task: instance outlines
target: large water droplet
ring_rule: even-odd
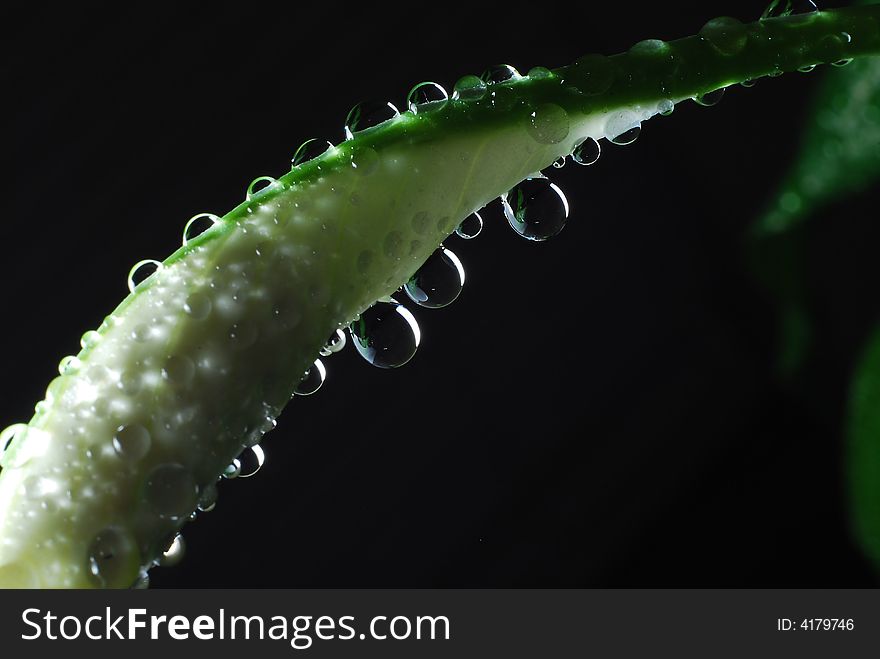
[[[739,20],[729,17],[718,17],[707,22],[699,32],[700,36],[722,55],[729,56],[735,55],[742,51],[748,40],[748,34],[746,26]]]
[[[178,519],[188,516],[195,506],[198,499],[198,487],[192,473],[182,465],[177,463],[163,463],[154,468],[147,477],[145,484],[144,496],[147,503],[154,512],[161,517],[172,519]]]
[[[474,75],[465,75],[456,82],[453,89],[453,99],[465,101],[478,101],[485,97],[488,90],[486,83],[481,79]]]
[[[254,476],[262,467],[265,461],[265,452],[259,444],[255,444],[241,453],[237,459],[240,466],[239,478],[248,478]]]
[[[128,287],[131,293],[134,293],[136,288],[164,267],[162,263],[156,260],[148,259],[137,262],[131,269],[128,276]]]
[[[141,460],[148,454],[151,444],[151,438],[149,433],[146,428],[138,424],[132,424],[119,427],[113,439],[113,447],[117,455],[127,462],[134,463]]]
[[[401,366],[410,360],[414,355],[420,342],[420,330],[417,322],[411,312],[402,305],[393,300],[389,302],[379,301],[364,312],[350,327],[353,343],[359,354],[372,365],[383,368],[393,368]]]
[[[819,8],[813,0],[771,0],[761,17],[762,20],[787,16],[794,14],[801,14],[817,12]]]
[[[640,133],[641,126],[641,122],[639,118],[634,112],[623,110],[611,115],[606,124],[606,134],[610,142],[617,145],[629,145],[636,141]]]
[[[478,212],[474,212],[464,219],[461,223],[455,230],[456,235],[464,239],[469,240],[478,236],[481,232],[483,228],[483,221],[481,216]]]
[[[163,552],[160,558],[158,559],[157,564],[163,567],[170,567],[179,564],[183,559],[185,552],[185,543],[182,535],[178,533],[174,537],[171,543]]]
[[[246,200],[250,200],[262,193],[273,187],[278,183],[276,179],[270,176],[260,176],[251,181],[247,189]]]
[[[345,332],[337,328],[330,337],[324,347],[319,351],[321,355],[326,357],[339,352],[345,347],[347,341]]]
[[[77,372],[81,366],[81,362],[76,356],[68,355],[61,359],[58,366],[58,371],[60,375],[71,375]]]
[[[319,390],[323,384],[326,378],[326,370],[321,360],[317,359],[313,364],[305,373],[303,377],[294,390],[294,394],[304,396],[313,394]]]
[[[588,137],[579,143],[574,149],[572,153],[572,157],[573,161],[580,165],[588,166],[597,162],[601,155],[601,148],[599,143],[592,137]]]
[[[189,241],[204,233],[220,222],[220,218],[216,215],[211,213],[200,213],[189,219],[184,228],[182,242],[183,246],[187,245]]]
[[[569,135],[570,124],[567,112],[561,107],[552,103],[548,103],[538,106],[529,116],[526,128],[532,139],[541,144],[557,144],[565,139]]]
[[[559,187],[545,178],[534,177],[526,179],[502,196],[504,213],[511,227],[520,235],[530,240],[543,241],[559,233],[564,227],[569,215],[569,208],[567,199]]]
[[[433,252],[419,269],[405,285],[404,289],[409,298],[421,306],[429,308],[440,308],[448,305],[458,297],[463,287],[465,280],[465,271],[459,259],[452,251],[441,246]]]
[[[241,469],[241,465],[237,459],[234,459],[224,470],[221,475],[223,479],[231,480],[236,478],[239,476]]]
[[[296,151],[291,161],[293,169],[326,153],[329,149],[333,148],[333,144],[326,140],[314,138],[306,141]]]
[[[18,423],[5,427],[0,433],[0,456],[2,456],[12,444],[16,437],[23,436],[29,425],[22,423]]]
[[[127,532],[120,528],[111,526],[103,529],[94,538],[87,549],[86,573],[88,578],[95,586],[103,588],[124,588],[129,586],[131,578],[132,569],[138,559],[136,547],[133,541]]]
[[[81,335],[80,344],[83,350],[89,350],[95,347],[101,341],[102,337],[100,333],[94,330],[90,330]]]
[[[414,113],[423,113],[436,111],[444,107],[449,99],[448,94],[442,86],[434,82],[422,82],[411,89],[407,97],[407,103],[408,109]]]
[[[511,80],[517,80],[522,77],[516,68],[507,64],[497,64],[489,67],[481,74],[480,79],[489,84],[499,83]]]
[[[210,512],[215,508],[218,497],[218,489],[215,484],[211,483],[203,488],[198,499],[197,508],[199,512]]]
[[[668,99],[662,99],[658,104],[658,113],[662,116],[668,116],[673,114],[675,108],[675,104],[672,100]]]
[[[704,94],[699,95],[694,98],[695,102],[702,106],[709,107],[718,104],[723,97],[725,92],[725,88],[721,88]]]
[[[364,101],[354,106],[347,116],[344,128],[346,139],[352,139],[354,134],[378,125],[399,115],[398,109],[391,102],[383,101]]]

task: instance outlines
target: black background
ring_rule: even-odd
[[[773,380],[775,318],[772,300],[749,278],[744,263],[745,233],[794,155],[806,105],[820,73],[762,81],[753,89],[732,88],[717,108],[682,103],[671,118],[650,121],[633,147],[608,147],[596,167],[569,166],[551,174],[568,195],[574,214],[562,236],[541,245],[517,239],[494,202],[485,212],[486,228],[477,240],[446,242],[463,260],[469,278],[459,301],[443,311],[415,309],[424,337],[417,356],[399,371],[374,370],[349,349],[327,360],[328,380],[318,395],[294,401],[264,444],[268,461],[258,477],[222,484],[218,508],[187,527],[188,556],[180,567],[153,570],[153,586],[359,587],[610,586],[877,586],[847,532],[841,427],[847,379],[876,312],[877,193],[866,194],[820,213],[807,235],[811,311],[817,319],[817,347],[796,395]],[[347,109],[365,97],[402,101],[412,84],[431,79],[450,87],[459,76],[503,60],[521,68],[562,65],[587,52],[617,52],[644,38],[685,36],[719,13],[756,19],[763,3],[722,0],[698,3],[499,3],[492,9],[444,3],[257,3],[51,9],[31,8],[3,21],[3,199],[0,339],[4,347],[0,421],[27,420],[62,355],[77,352],[80,333],[96,326],[125,293],[128,268],[141,258],[162,258],[176,248],[185,219],[203,210],[221,214],[242,200],[247,183],[257,175],[283,173],[300,142],[318,135],[338,142]]]

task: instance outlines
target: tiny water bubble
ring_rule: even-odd
[[[261,176],[254,179],[248,186],[246,196],[246,200],[251,200],[261,193],[276,185],[278,182],[274,177],[268,176]]]
[[[156,260],[150,259],[145,259],[135,264],[131,269],[128,275],[128,287],[130,292],[134,293],[136,288],[164,267],[162,263]]]
[[[255,444],[244,451],[238,456],[237,461],[240,467],[239,472],[239,478],[248,478],[254,476],[261,469],[265,462],[265,454],[263,449],[259,444]]]
[[[347,341],[345,333],[341,329],[337,329],[330,337],[324,347],[320,351],[320,355],[326,357],[339,352],[345,347]]]
[[[465,75],[456,82],[453,88],[453,99],[465,101],[478,101],[485,97],[488,90],[486,83],[480,78],[474,75]]]
[[[296,168],[326,153],[329,149],[333,148],[333,144],[329,141],[316,138],[312,138],[302,143],[295,153],[291,161],[292,168]]]
[[[357,351],[368,363],[381,368],[395,368],[404,365],[415,355],[421,337],[419,325],[411,312],[398,302],[393,300],[378,302],[365,311],[350,326],[352,341]]]
[[[207,231],[220,222],[220,218],[216,215],[211,213],[201,213],[194,216],[188,220],[184,228],[182,240],[182,245],[186,246],[188,242]]]
[[[705,107],[709,107],[719,104],[725,93],[725,88],[720,88],[707,93],[698,95],[693,100],[698,104]]]
[[[321,360],[317,359],[309,369],[305,372],[303,377],[294,390],[294,394],[302,396],[312,395],[320,389],[326,378],[326,369]]]
[[[556,184],[543,177],[532,177],[524,180],[502,196],[503,211],[511,227],[524,238],[535,241],[544,241],[558,234],[564,227],[569,215],[569,206],[566,196]]]
[[[407,106],[409,110],[415,114],[437,111],[445,106],[449,98],[448,94],[442,86],[434,82],[422,82],[412,88],[407,96]]]
[[[468,240],[475,238],[480,234],[483,228],[483,220],[481,216],[478,212],[474,212],[464,219],[455,230],[456,235],[463,239]]]
[[[371,101],[359,102],[351,109],[346,118],[344,130],[346,139],[351,140],[356,133],[366,130],[396,117],[401,113],[393,103],[386,101]]]
[[[484,70],[480,77],[481,80],[488,84],[492,84],[521,79],[522,77],[518,70],[509,64],[497,64],[491,66]]]
[[[450,250],[441,245],[438,249],[434,251],[404,286],[405,293],[414,303],[427,308],[439,308],[444,307],[453,302],[461,293],[465,280],[465,271],[458,257]]]
[[[598,141],[591,137],[588,137],[576,145],[572,153],[572,160],[576,163],[583,166],[587,166],[595,164],[599,159],[601,155],[601,147]]]

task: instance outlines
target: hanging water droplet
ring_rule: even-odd
[[[171,567],[180,563],[184,557],[185,551],[185,543],[182,535],[178,532],[174,537],[171,543],[163,552],[161,556],[157,561],[157,565],[164,567]]]
[[[313,394],[319,390],[323,384],[326,378],[326,370],[321,360],[317,359],[313,364],[305,373],[303,377],[294,390],[294,394],[304,396]]]
[[[488,90],[486,83],[478,77],[474,75],[465,75],[456,82],[453,88],[453,99],[465,101],[478,101],[485,97]]]
[[[266,191],[273,187],[278,183],[276,179],[270,176],[260,176],[251,181],[247,189],[246,196],[246,200],[250,200],[256,197],[261,193]]]
[[[787,16],[794,14],[801,14],[817,12],[819,8],[813,0],[771,0],[761,17],[762,20]]]
[[[194,216],[188,220],[184,228],[182,241],[182,245],[185,246],[196,237],[204,233],[220,222],[220,218],[216,215],[211,213],[201,213]]]
[[[240,466],[239,473],[239,478],[248,478],[254,476],[262,467],[265,461],[265,452],[259,444],[255,444],[242,452],[237,459]]]
[[[661,116],[668,116],[674,113],[675,105],[673,101],[669,99],[662,99],[658,104],[658,111]]]
[[[198,501],[197,506],[198,511],[203,512],[210,512],[215,508],[218,497],[218,490],[215,484],[211,483],[203,488]]]
[[[407,97],[407,108],[415,114],[436,111],[443,108],[446,104],[448,100],[448,94],[442,86],[434,82],[422,82],[411,89]]]
[[[60,375],[71,375],[77,372],[81,366],[81,362],[76,356],[68,355],[61,359],[58,366],[58,371]]]
[[[597,140],[591,137],[588,137],[576,145],[572,153],[572,160],[580,165],[587,166],[594,164],[598,161],[601,155],[601,147]]]
[[[567,198],[559,187],[545,178],[533,177],[522,181],[502,197],[503,211],[510,225],[519,235],[534,241],[543,241],[558,234],[564,227],[569,215],[569,208]]]
[[[95,586],[103,588],[122,588],[127,586],[130,581],[133,564],[137,559],[137,553],[135,545],[128,533],[119,527],[112,526],[103,529],[97,534],[89,545],[87,552],[86,573],[88,578]]]
[[[694,101],[700,105],[706,107],[710,107],[718,104],[723,97],[725,92],[725,88],[720,88],[694,97]]]
[[[328,340],[324,347],[321,349],[319,354],[326,357],[339,352],[345,347],[347,339],[346,338],[346,334],[341,330],[337,328]]]
[[[481,233],[483,226],[483,221],[481,216],[478,212],[474,212],[464,219],[461,223],[455,230],[456,235],[463,239],[468,240],[475,238]]]
[[[816,69],[816,65],[806,65],[804,66],[798,67],[798,71],[804,73],[809,73]]]
[[[142,590],[148,589],[150,585],[150,579],[149,575],[145,570],[141,570],[141,571],[138,577],[135,581],[130,587],[131,589]]]
[[[378,302],[368,309],[350,325],[352,341],[359,354],[372,365],[382,368],[395,368],[403,365],[413,357],[420,342],[420,328],[412,313],[402,305],[393,300],[389,302],[382,301]]]
[[[584,56],[575,61],[573,67],[576,78],[573,82],[581,93],[589,95],[600,95],[610,88],[614,80],[614,66],[609,57],[594,54]]]
[[[701,28],[699,35],[719,53],[726,56],[736,55],[744,49],[748,40],[748,32],[746,26],[737,19],[729,17],[718,17],[709,21]]]
[[[748,79],[743,81],[740,83],[741,86],[746,88],[750,88],[754,87],[757,82],[756,80],[752,79]]]
[[[223,471],[221,475],[223,479],[231,480],[237,478],[239,475],[241,470],[241,466],[238,460],[234,459]]]
[[[528,121],[526,128],[531,138],[540,144],[557,144],[565,139],[569,135],[570,124],[567,112],[561,107],[552,103],[547,103],[539,106],[529,114]]]
[[[636,141],[640,133],[641,123],[639,116],[632,111],[622,110],[611,115],[606,124],[605,130],[608,140],[612,143],[618,145],[629,145]]]
[[[326,140],[314,138],[306,141],[297,149],[291,161],[293,169],[305,163],[321,156],[334,146],[332,143]]]
[[[94,330],[90,330],[81,335],[80,344],[83,350],[88,350],[93,348],[101,341],[102,337],[100,333]]]
[[[532,79],[545,79],[554,76],[551,70],[545,67],[540,66],[536,66],[528,71],[527,76]]]
[[[182,465],[177,463],[165,463],[157,466],[151,471],[146,480],[144,493],[144,497],[147,503],[154,512],[161,517],[172,519],[177,519],[188,516],[194,508],[198,498],[198,487],[192,473]]]
[[[346,140],[352,139],[354,134],[378,125],[399,115],[399,110],[391,102],[375,101],[364,101],[354,106],[347,116],[344,129]]]
[[[164,267],[162,263],[158,261],[150,259],[146,259],[138,262],[131,269],[128,276],[128,287],[131,293],[134,293],[136,288],[153,275],[158,272]]]
[[[497,64],[489,67],[481,74],[480,79],[488,84],[492,84],[504,82],[510,80],[517,80],[522,77],[516,68],[507,64]]]
[[[134,463],[139,461],[147,455],[150,449],[151,443],[150,433],[142,426],[138,424],[123,425],[118,428],[112,442],[116,454],[129,463]]]
[[[442,246],[433,252],[425,262],[404,286],[405,292],[409,298],[421,306],[429,308],[440,308],[446,306],[452,302],[459,296],[465,281],[465,271],[458,257],[451,251]]]
[[[832,63],[832,66],[837,67],[843,67],[848,65],[854,60],[851,58],[846,58],[844,59],[838,60]]]
[[[209,297],[200,293],[192,293],[187,298],[184,304],[184,309],[185,313],[195,320],[204,320],[210,314],[213,305]]]

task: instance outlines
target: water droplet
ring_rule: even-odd
[[[356,267],[358,272],[363,275],[369,271],[374,258],[373,252],[369,250],[362,250],[357,257]]]
[[[123,371],[117,385],[119,389],[129,396],[134,396],[140,391],[141,385],[141,377],[140,373],[131,371]]]
[[[411,89],[407,97],[407,107],[415,114],[419,113],[432,112],[441,109],[445,106],[448,100],[448,94],[442,86],[434,82],[422,82]]]
[[[186,387],[191,383],[195,373],[195,365],[191,359],[182,355],[172,355],[166,361],[162,371],[162,376],[169,382],[178,387]]]
[[[591,137],[587,137],[574,148],[572,155],[573,161],[580,165],[588,166],[596,163],[599,159],[601,155],[601,147],[597,140]]]
[[[161,556],[157,561],[157,565],[164,567],[170,567],[179,564],[183,559],[185,552],[185,543],[182,535],[178,532],[174,537],[171,543],[163,552]]]
[[[668,116],[674,113],[675,105],[673,101],[669,99],[662,99],[658,104],[658,111],[661,116]]]
[[[234,459],[224,470],[221,475],[223,479],[231,480],[237,478],[239,475],[241,470],[241,466],[238,460]]]
[[[130,335],[132,339],[136,342],[142,343],[148,341],[152,334],[152,331],[149,325],[143,323],[134,327]]]
[[[185,313],[195,320],[204,320],[210,314],[212,307],[212,303],[209,297],[200,293],[192,293],[187,298],[184,304],[184,309]]]
[[[250,200],[256,197],[261,193],[272,187],[277,183],[276,179],[270,176],[260,176],[251,181],[247,189],[246,196],[246,200]]]
[[[545,79],[554,76],[551,70],[545,67],[540,66],[536,66],[528,71],[527,76],[532,79]]]
[[[198,501],[197,508],[200,512],[210,512],[215,508],[218,497],[218,490],[215,484],[211,483],[203,488]]]
[[[317,359],[313,364],[305,373],[303,377],[294,390],[294,394],[304,396],[313,394],[319,390],[323,384],[326,378],[326,370],[321,360]]]
[[[77,357],[70,355],[63,357],[58,366],[58,371],[60,375],[71,375],[77,372],[81,366],[81,362]]]
[[[151,444],[151,440],[150,433],[142,426],[138,424],[123,425],[118,428],[113,439],[113,447],[117,455],[126,461],[132,463],[138,462],[148,454]]]
[[[204,233],[220,222],[220,218],[216,215],[211,213],[200,213],[189,219],[184,228],[182,242],[183,246],[185,246],[196,237]]]
[[[93,348],[101,341],[102,337],[100,333],[93,330],[89,330],[82,335],[80,341],[81,349],[88,350]]]
[[[802,66],[798,68],[798,71],[804,73],[809,73],[813,71],[816,67],[815,63],[814,65],[808,65]]]
[[[748,79],[746,80],[741,82],[740,84],[741,86],[746,88],[750,88],[754,87],[757,81],[753,79]]]
[[[297,149],[291,161],[293,169],[303,164],[321,156],[334,146],[330,141],[314,138],[306,141]]]
[[[123,588],[129,585],[132,571],[138,560],[135,544],[127,532],[118,527],[111,526],[103,529],[94,538],[88,547],[87,554],[86,572],[89,579],[95,586],[103,588]]]
[[[0,455],[4,454],[16,438],[19,435],[23,436],[29,425],[22,423],[17,423],[7,427],[0,432]]]
[[[239,350],[247,348],[255,343],[257,335],[257,329],[255,325],[247,320],[231,325],[229,333],[229,338],[233,347]]]
[[[545,178],[535,177],[526,179],[502,196],[504,213],[511,227],[520,235],[530,240],[542,241],[556,235],[563,229],[569,215],[569,208],[567,199],[559,187]]]
[[[586,55],[575,61],[573,67],[576,78],[575,83],[578,89],[583,93],[589,95],[595,95],[602,94],[610,88],[614,80],[614,70],[612,62],[608,57],[601,55]]]
[[[718,17],[707,22],[701,29],[699,33],[701,37],[713,47],[719,53],[726,56],[736,55],[744,49],[748,40],[748,34],[746,26],[739,20],[729,17]]]
[[[694,98],[695,102],[704,107],[710,107],[719,103],[723,97],[725,92],[725,88],[721,88],[704,94],[699,95]]]
[[[179,463],[165,463],[159,465],[152,470],[146,479],[144,495],[146,502],[155,513],[161,517],[172,519],[177,519],[188,516],[195,506],[198,499],[198,487],[192,473]]]
[[[657,39],[648,39],[635,43],[629,50],[629,54],[636,57],[659,57],[667,54],[672,50],[667,42]]]
[[[832,63],[832,66],[837,67],[843,67],[848,65],[854,60],[851,58],[846,58],[844,59],[838,60]]]
[[[481,74],[480,79],[488,84],[492,84],[504,82],[510,80],[517,80],[522,77],[516,68],[507,64],[497,64],[489,67]]]
[[[787,16],[794,14],[800,14],[818,12],[818,7],[813,0],[771,0],[761,17],[762,20]]]
[[[478,212],[474,212],[462,221],[460,225],[456,228],[455,233],[461,238],[468,240],[475,238],[480,234],[483,228],[483,221],[481,216]]]
[[[369,147],[361,147],[351,154],[351,165],[359,174],[368,175],[375,171],[379,164],[379,157],[377,152],[373,149]]]
[[[136,288],[153,275],[158,272],[164,267],[162,263],[158,261],[150,259],[146,259],[138,262],[131,269],[128,276],[128,287],[131,293],[134,293]]]
[[[398,231],[392,229],[386,236],[383,242],[383,251],[386,257],[392,260],[400,260],[404,254],[404,239],[402,234]]]
[[[453,89],[453,99],[465,101],[478,101],[485,97],[488,89],[486,83],[481,79],[474,75],[465,75],[456,82]]]
[[[408,297],[421,306],[429,308],[440,308],[446,306],[452,302],[459,296],[465,281],[465,271],[458,257],[451,251],[442,246],[433,252],[425,262],[405,285],[404,289]]]
[[[411,312],[402,305],[393,300],[389,302],[382,301],[378,302],[368,309],[349,326],[353,343],[359,354],[372,365],[382,368],[395,368],[403,365],[413,357],[420,342],[420,330],[417,322]]]
[[[371,128],[400,115],[397,107],[390,102],[384,101],[365,101],[355,105],[347,115],[344,130],[346,139],[352,139],[355,133]]]
[[[566,157],[561,155],[558,159],[553,162],[552,166],[557,169],[561,169],[565,166],[566,162]]]
[[[320,351],[321,356],[325,356],[326,357],[339,352],[345,347],[347,339],[346,338],[346,334],[338,328],[330,337],[325,345]]]
[[[526,127],[530,137],[540,144],[558,144],[568,136],[570,128],[568,113],[561,107],[552,103],[548,103],[538,106],[529,116],[529,120]]]
[[[255,444],[244,451],[237,459],[240,466],[239,478],[248,478],[254,476],[262,467],[265,461],[265,452],[259,444]]]
[[[131,589],[142,590],[148,589],[150,585],[150,578],[148,573],[143,569],[135,581],[130,587]]]

